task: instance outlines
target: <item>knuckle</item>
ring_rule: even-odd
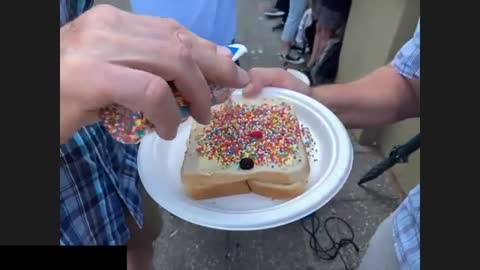
[[[146,102],[156,104],[160,103],[166,98],[168,94],[169,88],[168,84],[163,80],[157,77],[153,76],[146,84],[145,88],[144,89],[144,97],[146,101]]]
[[[183,64],[188,64],[188,65],[192,64],[193,60],[191,49],[184,45],[185,44],[180,43],[177,47],[175,54],[178,61]]]
[[[111,26],[116,24],[119,18],[120,14],[120,10],[114,7],[109,5],[102,4],[94,7],[81,16],[79,17],[78,26],[82,28],[95,28]]]
[[[224,77],[231,79],[236,77],[237,73],[237,67],[233,62],[229,61],[221,61],[223,62],[219,63],[219,69],[223,74]]]
[[[164,20],[165,26],[169,29],[173,31],[177,31],[183,28],[183,27],[177,20],[170,18],[165,18]]]
[[[77,48],[95,48],[105,44],[108,40],[112,38],[112,31],[109,30],[111,24],[108,20],[115,20],[115,15],[99,16],[98,14],[104,13],[103,11],[99,12],[89,11],[75,20],[74,20],[64,32],[65,41],[68,47]]]

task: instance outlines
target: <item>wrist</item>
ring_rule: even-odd
[[[313,88],[310,86],[308,86],[306,91],[306,95],[310,96],[308,97],[313,97]]]
[[[74,109],[74,106],[70,105],[69,106],[60,102],[60,144],[66,143],[81,126],[81,115],[78,110]]]
[[[67,134],[71,133],[67,130],[71,130],[70,129],[68,122],[70,121],[66,120],[69,118],[64,114],[66,113],[61,111],[60,114],[60,144],[63,144],[67,142],[71,136]]]

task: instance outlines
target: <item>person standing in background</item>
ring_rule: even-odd
[[[295,40],[295,38],[299,25],[304,13],[307,8],[308,4],[308,0],[290,0],[289,5],[289,10],[286,22],[283,30],[281,36],[283,46],[283,53],[279,56],[287,62],[294,64],[300,64],[304,62],[304,58],[294,55],[293,57],[291,54],[291,48]]]
[[[174,0],[131,0],[131,5],[133,13],[143,15],[175,19],[191,31],[196,34],[219,45],[225,46],[234,43],[237,27],[236,0]]]
[[[281,22],[277,25],[273,27],[272,26],[272,31],[281,30],[283,30],[285,23],[286,22],[289,10],[289,0],[277,0],[275,6],[269,10],[265,11],[264,14],[267,18],[276,18],[281,17]]]
[[[286,15],[288,14],[289,4],[289,0],[277,0],[276,3],[273,8],[264,12],[264,15],[268,17],[282,17],[284,22],[286,19]]]
[[[327,46],[329,40],[335,35],[338,30],[346,25],[352,1],[350,0],[312,0],[311,5],[313,18],[316,22],[316,31],[311,55],[306,67],[309,69],[313,67]]]

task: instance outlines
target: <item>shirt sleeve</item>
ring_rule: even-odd
[[[93,6],[94,2],[93,0],[82,0],[84,1],[80,1],[76,2],[78,3],[79,14],[83,13],[89,9]]]
[[[60,26],[62,26],[67,23],[73,20],[92,7],[94,2],[93,0],[60,0]]]
[[[418,21],[416,29],[414,34],[412,38],[405,44],[396,55],[391,64],[402,76],[412,79],[420,79],[420,21]]]

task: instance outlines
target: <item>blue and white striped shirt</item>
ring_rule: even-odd
[[[398,260],[402,270],[420,270],[420,183],[411,191],[396,211],[393,221],[393,236]],[[397,54],[392,64],[397,71],[405,77],[412,79],[416,79],[420,80],[420,22],[418,22],[417,27],[413,36],[401,49]]]

